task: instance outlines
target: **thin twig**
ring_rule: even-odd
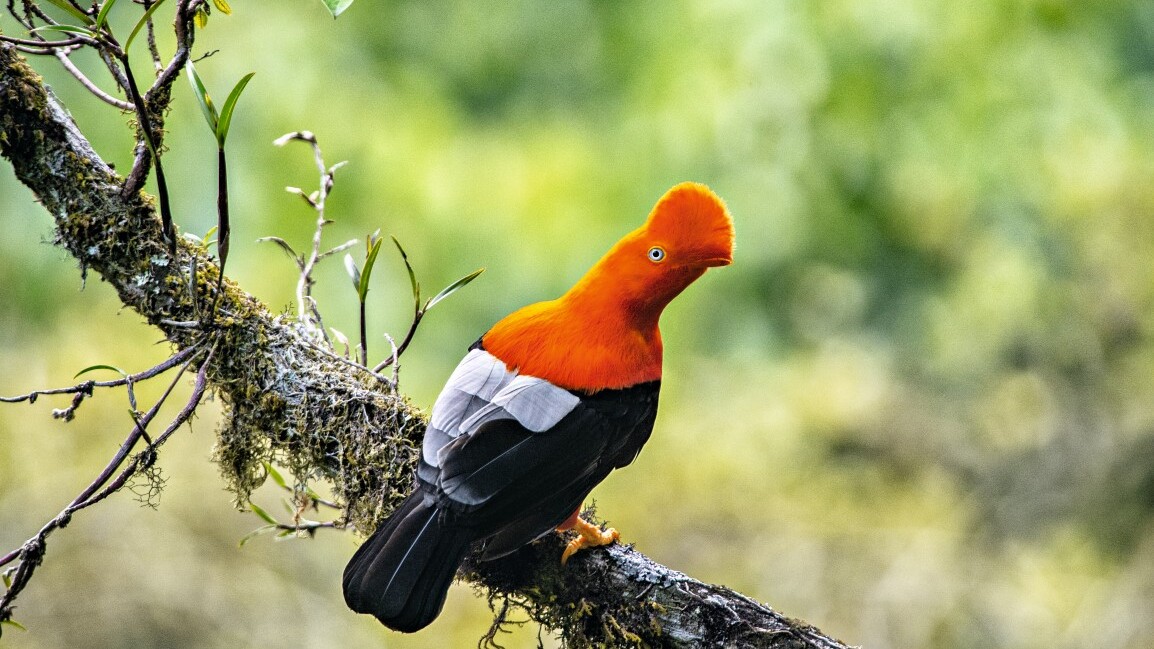
[[[39,396],[62,394],[91,393],[92,388],[105,387],[119,387],[130,382],[137,383],[161,374],[192,357],[201,351],[201,342],[195,342],[188,347],[155,366],[138,373],[107,381],[86,381],[72,386],[34,391],[26,394],[10,397],[0,396],[0,402],[7,403],[16,403],[26,401],[34,403]]]
[[[335,521],[306,521],[308,522],[294,524],[276,523],[276,529],[284,531],[295,532],[304,532],[313,535],[317,529],[343,529],[344,525],[340,525]]]
[[[392,351],[391,357],[386,362],[382,362],[378,367],[373,367],[373,371],[378,372],[388,364],[391,364],[393,369],[392,381],[394,388],[399,387],[399,370],[400,372],[399,355],[400,351],[395,341],[391,335],[386,332],[383,335],[389,343]]]
[[[154,73],[159,74],[163,69],[163,64],[156,41],[154,22],[150,16],[146,23],[148,47],[154,66]],[[143,9],[147,12],[153,4],[153,0],[142,0]]]
[[[0,34],[0,40],[19,45],[24,45],[38,48],[42,48],[46,50],[41,54],[50,54],[52,49],[84,45],[95,46],[97,43],[91,39],[79,35],[60,41],[49,41],[41,39],[26,39]]]
[[[123,111],[132,111],[134,108],[133,104],[109,95],[88,78],[83,72],[73,64],[68,55],[68,51],[61,49],[56,49],[54,53],[65,69],[75,77],[84,87],[101,100]]]
[[[133,104],[150,107],[157,118],[156,131],[151,132],[146,136],[150,138],[155,136],[155,140],[139,141],[136,148],[132,167],[126,178],[124,188],[125,196],[134,193],[142,186],[153,157],[149,142],[156,148],[161,146],[163,117],[171,98],[170,88],[189,58],[195,34],[192,21],[195,8],[201,4],[202,0],[179,0],[175,13],[174,27],[176,51],[149,89],[144,93],[142,102],[133,97]],[[115,75],[117,70],[116,61],[106,60],[106,63]],[[161,195],[162,212],[166,197]],[[170,242],[171,247],[176,245],[174,237]],[[158,171],[158,186],[160,180]]]
[[[170,255],[175,258],[177,251],[176,235],[167,186],[160,155],[160,143],[153,127],[153,120],[149,113],[149,108],[140,92],[132,73],[127,53],[122,53],[121,62],[128,85],[129,94],[132,99],[139,124],[141,135],[147,144],[155,165],[158,199],[160,210],[162,229],[169,248]],[[127,195],[136,190],[131,188],[131,183],[126,181],[124,189]]]
[[[356,243],[354,240],[322,253],[321,248],[323,229],[329,222],[325,215],[325,203],[334,183],[334,174],[342,163],[330,167],[326,166],[321,148],[314,134],[309,131],[298,131],[284,135],[273,142],[280,147],[295,139],[309,144],[313,151],[315,164],[319,174],[318,189],[313,197],[300,190],[296,190],[316,212],[316,219],[310,253],[303,259],[297,259],[300,270],[296,292],[298,307],[298,318],[307,333],[322,340],[331,347],[331,342],[325,329],[318,309],[311,293],[314,282],[312,274],[318,262],[325,257],[345,249]]]
[[[407,349],[413,338],[425,313],[423,309],[419,308],[415,310],[413,319],[409,329],[405,337],[399,347],[397,347],[395,352],[390,358],[386,359],[373,368],[373,372],[379,372],[393,363],[399,360],[400,355]]]

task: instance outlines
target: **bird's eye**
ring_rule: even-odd
[[[655,246],[655,247],[650,248],[647,254],[649,260],[653,262],[661,262],[665,258],[666,254],[665,250],[663,248]]]

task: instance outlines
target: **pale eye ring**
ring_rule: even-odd
[[[666,252],[662,247],[654,246],[648,250],[647,256],[649,260],[656,263],[663,261],[666,256]]]

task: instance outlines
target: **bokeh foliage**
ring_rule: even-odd
[[[402,240],[426,286],[442,285],[480,265],[490,271],[430,314],[404,361],[402,384],[418,403],[428,404],[466,346],[509,309],[560,293],[676,181],[705,181],[726,198],[738,225],[738,260],[689,289],[665,317],[667,375],[658,429],[640,459],[596,491],[601,513],[653,558],[705,580],[724,583],[843,638],[870,647],[1149,647],[1154,632],[1154,155],[1154,10],[1147,2],[1047,0],[941,3],[922,0],[599,2],[359,2],[333,23],[319,3],[236,0],[232,17],[213,14],[197,51],[221,50],[197,66],[206,83],[220,86],[255,70],[229,138],[234,221],[230,275],[272,305],[292,305],[295,269],[273,245],[250,243],[271,233],[304,245],[312,213],[280,187],[314,182],[309,154],[270,146],[275,136],[304,127],[316,132],[330,161],[347,159],[328,207],[332,244],[380,229]],[[17,610],[30,632],[4,635],[13,647],[91,646],[343,646],[382,642],[376,623],[343,610],[338,574],[354,543],[350,535],[322,535],[312,542],[235,544],[259,520],[233,513],[208,458],[214,419],[207,409],[195,429],[167,446],[160,462],[171,482],[155,513],[123,496],[54,537],[45,567]],[[59,383],[91,363],[143,368],[165,352],[95,279],[78,294],[79,274],[62,252],[46,246],[51,222],[7,172],[0,174],[5,233],[0,241],[0,389],[5,395]],[[49,419],[47,404],[0,409],[0,548],[27,538],[80,486],[128,427],[122,402],[106,395],[66,425]],[[213,226],[214,145],[189,92],[170,115],[167,166],[178,225],[200,234]],[[128,167],[126,119],[87,96],[48,59],[39,65],[104,156]],[[418,637],[385,637],[389,647],[471,646],[486,626],[485,607],[460,588],[443,619]],[[394,256],[377,263],[369,327],[403,335],[408,315],[408,277]],[[331,324],[353,336],[358,309],[339,262],[320,271],[317,296]],[[536,646],[536,630],[525,629],[509,645]]]

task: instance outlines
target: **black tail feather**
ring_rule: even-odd
[[[473,538],[473,534],[467,529],[443,526],[435,506],[425,503],[424,495],[419,491],[409,497],[401,506],[356,552],[345,569],[343,586],[346,603],[354,611],[373,615],[385,625],[397,631],[413,632],[425,627],[435,619],[442,609],[451,582]]]

